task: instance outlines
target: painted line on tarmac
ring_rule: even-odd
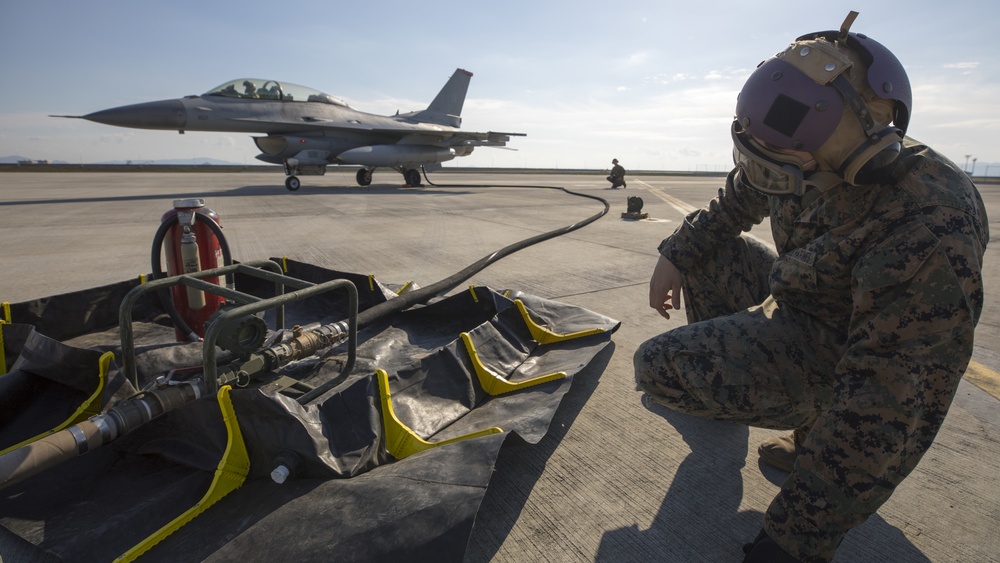
[[[667,194],[645,182],[640,180],[635,181],[647,190],[657,196],[683,215],[686,215],[694,211],[698,208]]]
[[[999,373],[976,361],[971,361],[963,378],[995,398],[1000,399],[1000,373]],[[698,208],[672,196],[640,180],[634,181],[641,185],[648,191],[658,197],[683,215],[686,215],[698,209]],[[748,233],[746,234],[773,248],[773,241],[766,241]]]
[[[660,189],[640,180],[635,181],[641,185],[649,192],[658,197],[683,215],[687,215],[692,212],[696,211],[698,208],[672,196],[665,193]],[[773,240],[765,240],[750,233],[743,233],[744,236],[748,236],[762,243],[770,248],[774,249],[775,247]]]
[[[1000,373],[993,370],[988,367],[973,360],[969,364],[964,376],[965,379],[995,398],[1000,399]]]

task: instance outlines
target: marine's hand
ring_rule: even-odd
[[[669,310],[680,310],[681,301],[682,279],[681,273],[675,265],[661,254],[652,274],[649,286],[649,305],[653,308],[662,316],[668,319],[670,318]]]

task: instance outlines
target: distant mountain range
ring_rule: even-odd
[[[148,165],[234,165],[238,166],[243,163],[240,163],[205,157],[185,159],[143,160],[133,160],[129,161],[123,160],[85,163],[88,164],[118,164],[123,165],[128,164],[137,165],[139,164]],[[0,157],[0,164],[15,164],[26,161],[39,162],[39,160],[17,155]],[[69,164],[68,162],[61,160],[49,160],[48,164]]]
[[[0,157],[0,164],[15,164],[22,161],[31,160],[26,157],[15,155],[12,156]],[[53,161],[56,162],[63,163],[60,161]]]

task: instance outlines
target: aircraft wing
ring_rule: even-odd
[[[512,136],[527,136],[523,133],[497,132],[485,132],[487,133],[467,132],[456,133],[452,139],[459,139],[464,145],[481,146],[505,146]]]
[[[302,117],[300,122],[279,124],[255,118],[237,118],[233,121],[265,123],[260,131],[272,134],[305,135],[319,131],[365,132],[390,137],[399,137],[398,144],[413,144],[447,146],[484,146],[503,147],[515,136],[527,136],[523,133],[503,132],[475,132],[450,129],[425,129],[417,130],[379,126],[360,122],[354,123],[317,117]]]
[[[412,144],[446,146],[486,146],[501,147],[505,146],[512,136],[527,136],[522,133],[492,132],[438,131],[422,131],[418,133],[412,133],[402,136],[398,144]],[[383,133],[398,133],[398,131],[388,130]]]

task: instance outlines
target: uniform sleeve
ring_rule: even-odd
[[[973,351],[973,332],[983,305],[982,259],[988,237],[984,229],[985,219],[953,208],[940,207],[917,219],[899,224],[884,239],[866,250],[854,266],[852,283],[853,305],[846,352],[837,367],[834,405],[815,422],[794,471],[769,509],[765,526],[776,535],[792,534],[813,539],[831,555],[847,530],[862,523],[887,500],[897,485],[911,472],[931,444],[944,419]]]
[[[760,223],[768,214],[768,198],[763,194],[743,184],[734,169],[727,178],[726,185],[706,208],[690,213],[672,235],[663,240],[658,248],[659,252],[683,271],[698,263],[703,256],[720,245],[739,236],[741,232],[749,230],[752,226]]]

